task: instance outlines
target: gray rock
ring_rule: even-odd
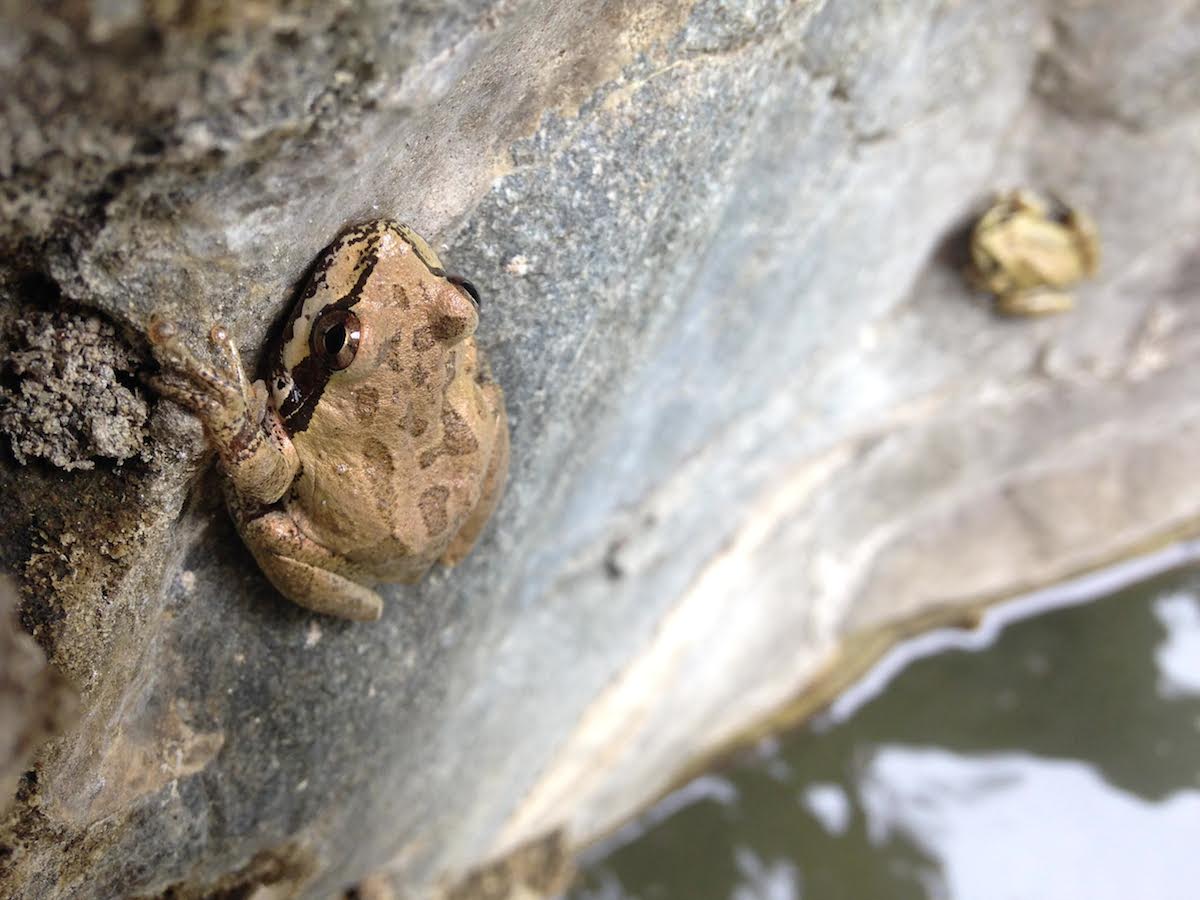
[[[252,358],[311,260],[346,223],[387,214],[409,221],[487,294],[481,340],[508,395],[514,438],[512,483],[483,543],[460,568],[393,590],[382,622],[368,627],[314,617],[276,596],[229,525],[196,423],[167,403],[155,403],[140,451],[136,414],[104,412],[128,432],[42,460],[3,458],[0,561],[23,576],[23,621],[83,696],[80,722],[38,756],[38,778],[0,833],[0,893],[21,897],[198,896],[224,889],[326,898],[373,871],[417,897],[471,883],[467,873],[518,848],[578,846],[613,828],[694,764],[800,698],[820,697],[902,629],[958,619],[985,604],[1191,531],[1200,517],[1197,287],[1200,7],[1186,0],[1156,0],[1133,13],[1121,1],[817,2],[320,4],[301,15],[273,2],[190,5],[75,0],[38,11],[7,2],[0,28],[0,203],[0,308],[11,321],[45,305],[28,285],[46,285],[69,316],[104,316],[137,360],[147,359],[140,331],[155,308],[184,321],[197,345],[214,320],[226,322]],[[1018,184],[1056,191],[1094,214],[1104,238],[1104,268],[1068,317],[1003,322],[961,280],[962,230],[995,189]],[[21,447],[29,415],[0,426]],[[40,381],[70,396],[71,381]]]

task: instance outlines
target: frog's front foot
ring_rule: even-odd
[[[209,338],[220,353],[220,364],[215,367],[197,358],[183,345],[178,325],[169,319],[153,316],[148,324],[147,335],[162,370],[148,379],[151,388],[197,415],[239,497],[248,502],[273,503],[284,493],[293,481],[299,465],[295,450],[275,417],[267,417],[267,390],[261,381],[247,382],[237,350],[226,328],[218,325],[211,330]]]
[[[147,328],[147,336],[161,371],[149,379],[151,387],[160,394],[192,411],[211,429],[219,429],[223,423],[244,419],[252,402],[249,386],[246,382],[238,353],[226,329],[218,324],[210,333],[210,339],[221,353],[221,365],[218,369],[198,359],[182,344],[179,325],[174,321],[155,314],[151,316]]]

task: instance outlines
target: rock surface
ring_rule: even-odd
[[[122,448],[145,442],[120,468],[101,456],[89,471],[3,456],[0,561],[23,578],[22,622],[83,696],[80,721],[38,757],[36,790],[26,791],[0,834],[0,894],[17,897],[202,896],[221,890],[326,898],[375,870],[416,898],[471,882],[466,873],[517,848],[581,844],[618,824],[697,758],[729,741],[837,668],[844,641],[934,612],[967,608],[1110,560],[1194,527],[1200,512],[1193,451],[1200,437],[1200,309],[1200,5],[1192,0],[905,2],[459,0],[448,4],[198,3],[66,0],[38,7],[9,1],[0,8],[0,211],[0,311],[8,323],[53,310],[106,317],[143,360],[142,323],[154,308],[187,322],[197,340],[219,318],[249,351],[260,346],[309,262],[346,223],[386,214],[408,220],[488,296],[480,338],[508,395],[514,442],[511,486],[483,543],[460,568],[393,590],[381,623],[361,626],[311,616],[273,593],[229,524],[194,421],[162,402],[143,427],[134,404],[118,407]],[[1002,322],[961,282],[961,230],[996,188],[1017,184],[1056,191],[1096,216],[1105,242],[1102,271],[1069,317]]]
[[[21,631],[16,616],[16,593],[7,579],[0,579],[0,815],[7,811],[17,791],[20,778],[24,774],[34,752],[43,741],[57,732],[70,720],[74,706],[73,699],[64,681],[47,664],[44,654],[32,639]],[[25,791],[31,790],[34,783],[26,783]]]

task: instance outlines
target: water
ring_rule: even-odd
[[[1035,597],[996,616],[981,633],[930,635],[901,649],[823,716],[801,731],[765,743],[735,762],[688,784],[594,852],[569,900],[787,900],[837,898],[985,900],[1149,898],[1163,900],[1200,898],[1200,563],[1193,545],[1190,564],[1115,591],[1112,583],[1162,563],[1165,557]],[[1014,617],[1042,607],[1058,607],[1018,622]]]

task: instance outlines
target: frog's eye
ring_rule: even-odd
[[[313,325],[310,335],[310,348],[313,355],[324,361],[331,370],[336,371],[344,369],[351,364],[357,351],[361,336],[361,326],[358,318],[352,311],[340,309],[331,309],[322,313]]]
[[[461,276],[447,273],[446,278],[449,283],[453,284],[463,290],[471,300],[477,311],[481,309],[482,303],[479,292],[473,284]]]

